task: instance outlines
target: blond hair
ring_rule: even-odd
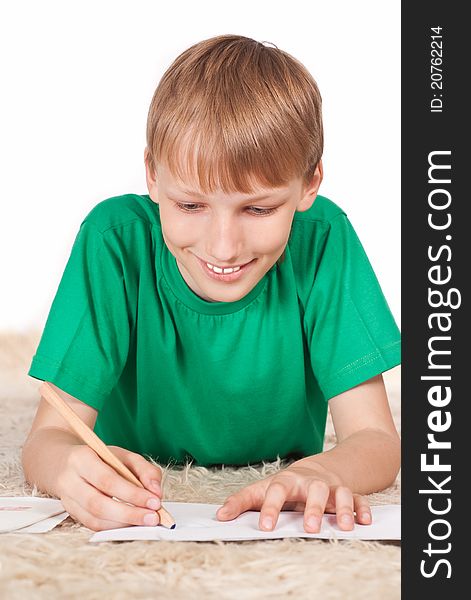
[[[323,151],[323,132],[320,94],[315,81],[307,69],[295,58],[276,47],[270,47],[247,37],[235,35],[221,35],[197,43],[178,56],[164,74],[153,96],[148,113],[146,159],[151,170],[155,174],[157,163],[164,162],[174,178],[195,182],[204,194],[209,194],[220,188],[225,193],[250,193],[257,187],[282,187],[295,177],[302,177],[305,183],[310,182]]]

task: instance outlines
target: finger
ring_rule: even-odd
[[[92,515],[85,509],[74,499],[70,497],[62,497],[61,502],[68,513],[75,521],[93,531],[99,531],[124,527],[126,527],[128,524],[98,518]]]
[[[365,497],[358,494],[353,494],[354,505],[354,509],[356,514],[356,518],[357,522],[364,525],[368,525],[372,523],[372,515],[369,503]]]
[[[162,468],[153,464],[142,455],[129,451],[117,446],[109,446],[110,450],[131,470],[148,490],[160,497],[162,496]]]
[[[288,495],[289,491],[285,484],[274,478],[266,490],[265,497],[261,510],[259,522],[260,529],[267,531],[273,530],[278,520],[280,512]]]
[[[115,497],[123,501],[139,507],[144,507],[153,510],[158,510],[161,505],[160,498],[146,489],[129,482],[120,475],[111,467],[102,461],[98,457],[91,455],[89,460],[87,457],[78,468],[78,474],[87,482],[98,490],[111,498]]]
[[[82,487],[80,495],[74,500],[93,518],[105,521],[112,521],[123,524],[122,526],[136,525],[145,526],[154,526],[159,524],[160,520],[160,516],[156,511],[143,508],[113,499],[99,490],[90,485],[86,485]]]
[[[225,521],[234,519],[242,513],[249,510],[259,510],[262,504],[265,494],[265,487],[261,481],[246,487],[227,498],[223,506],[216,512],[217,519]]]
[[[339,527],[343,530],[352,530],[354,526],[353,503],[353,494],[349,488],[342,486],[338,486],[335,491],[335,500],[337,520]]]
[[[322,519],[329,496],[330,492],[330,488],[324,481],[314,480],[308,485],[308,492],[304,514],[304,528],[306,532],[317,533],[321,530]]]

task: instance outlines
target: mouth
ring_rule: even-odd
[[[250,268],[257,259],[253,259],[247,263],[233,266],[235,267],[226,267],[226,269],[237,269],[231,272],[224,272],[224,268],[211,265],[211,267],[204,261],[198,257],[197,258],[203,270],[207,276],[216,281],[228,282],[235,281],[242,277]]]

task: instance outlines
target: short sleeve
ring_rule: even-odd
[[[399,364],[400,360],[400,333],[363,247],[353,227],[345,214],[341,214],[331,220],[310,292],[305,305],[304,324],[313,372],[324,396],[327,400]]]
[[[91,223],[84,220],[77,235],[48,316],[36,353],[33,358],[28,374],[37,379],[50,381],[68,393],[99,410],[120,377],[128,354],[130,338],[130,318],[127,301],[124,274],[118,244],[113,236],[102,233]]]

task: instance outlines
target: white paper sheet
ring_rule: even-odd
[[[399,540],[401,536],[401,528],[400,505],[371,506],[373,520],[372,525],[355,525],[353,531],[343,531],[337,526],[335,515],[324,515],[320,533],[305,533],[303,526],[303,512],[285,511],[281,512],[275,530],[271,532],[260,531],[258,524],[260,513],[254,510],[244,513],[234,520],[225,522],[216,520],[216,511],[223,505],[191,503],[164,502],[164,506],[176,521],[176,529],[170,530],[162,526],[152,527],[133,526],[97,532],[88,540],[92,542],[144,540],[187,541],[202,541],[225,540],[230,541],[264,539],[293,538],[345,539],[380,540]]]
[[[14,533],[45,533],[52,530],[69,516],[69,513],[64,512],[57,515],[43,520],[26,527],[21,528],[14,531]]]
[[[16,531],[20,530],[27,533],[26,528],[34,527],[28,532],[43,532],[51,529],[68,516],[60,500],[47,498],[25,496],[21,497],[0,497],[0,533]],[[41,523],[37,528],[33,525]],[[56,517],[52,521],[50,517]]]

